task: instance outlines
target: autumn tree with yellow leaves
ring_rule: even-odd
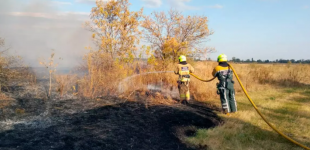
[[[175,62],[177,61],[179,54],[195,56],[205,54],[208,52],[212,52],[214,50],[209,48],[204,45],[208,36],[212,34],[208,27],[208,21],[207,17],[203,16],[185,16],[181,14],[181,12],[171,9],[168,13],[162,12],[153,12],[150,16],[145,16],[142,25],[144,29],[144,36],[145,40],[151,44],[151,47],[154,51],[154,55],[149,58],[153,59],[156,58],[157,60]]]
[[[98,51],[107,55],[113,60],[117,60],[121,62],[127,62],[133,60],[136,49],[137,51],[136,45],[138,45],[141,37],[141,32],[138,28],[140,24],[139,20],[141,17],[143,12],[142,8],[139,12],[130,11],[129,9],[130,3],[126,0],[111,0],[107,1],[97,0],[96,3],[96,7],[93,7],[90,16],[92,21],[86,22],[86,26],[89,27],[93,34],[92,36],[99,49]]]
[[[90,21],[86,22],[85,26],[93,32],[92,38],[97,46],[96,48],[88,47],[89,52],[84,56],[85,62],[84,68],[88,70],[88,75],[83,78],[80,82],[81,85],[79,89],[83,89],[82,95],[93,98],[104,93],[108,93],[113,90],[118,79],[133,73],[129,68],[134,59],[142,34],[139,29],[140,23],[140,19],[142,18],[143,8],[139,11],[129,11],[130,4],[128,0],[110,0],[108,1],[96,0],[96,6],[92,8],[90,16]]]
[[[180,11],[170,10],[167,15],[165,12],[155,12],[149,16],[143,16],[143,9],[136,11],[129,11],[130,4],[128,0],[110,0],[108,1],[96,0],[96,6],[92,8],[90,16],[90,21],[86,22],[86,26],[93,33],[92,37],[97,47],[86,47],[89,51],[84,58],[86,60],[83,68],[89,72],[82,80],[79,80],[79,88],[84,96],[94,98],[105,93],[109,93],[114,90],[118,83],[117,81],[133,73],[133,67],[132,63],[138,50],[139,45],[141,39],[146,40],[150,46],[145,46],[139,50],[150,56],[148,61],[159,69],[165,70],[167,65],[172,64],[171,62],[175,62],[180,54],[188,55],[201,54],[208,52],[208,48],[203,45],[208,36],[212,34],[209,30],[207,17],[201,16],[183,16]],[[143,33],[138,29],[144,29]]]

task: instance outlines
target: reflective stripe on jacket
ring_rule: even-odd
[[[194,72],[194,68],[189,64],[185,63],[181,64],[183,63],[179,63],[179,65],[178,63],[174,72],[175,74],[179,74],[179,78],[178,80],[182,82],[185,82],[190,81],[190,73],[193,73]]]

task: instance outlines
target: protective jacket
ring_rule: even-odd
[[[194,72],[194,68],[189,64],[186,63],[186,62],[182,62],[178,64],[177,63],[176,70],[175,68],[174,73],[179,75],[179,77],[178,81],[183,82],[189,82],[190,80],[190,73],[193,73]]]
[[[227,63],[225,62],[220,62],[218,66],[214,68],[212,75],[215,77],[217,77],[219,81],[218,87],[221,88],[233,88],[233,83],[235,82],[231,79],[233,79],[233,71],[229,68]]]
[[[217,85],[218,90],[218,94],[220,95],[223,111],[228,112],[236,112],[237,110],[237,104],[235,98],[234,81],[232,80],[233,78],[233,72],[229,67],[227,63],[228,62],[220,62],[218,66],[215,67],[212,73],[213,76],[218,78],[219,82]]]

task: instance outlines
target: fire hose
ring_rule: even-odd
[[[295,144],[305,149],[310,150],[310,148],[298,142],[287,136],[277,129],[268,121],[267,120],[258,109],[254,102],[253,101],[248,94],[239,78],[236,72],[233,67],[229,64],[228,64],[229,66],[232,70],[238,81],[238,82],[240,85],[243,91],[250,102],[257,112],[261,117],[273,130],[286,139]],[[204,80],[200,78],[192,73],[190,73],[191,75],[201,81],[205,82],[209,82],[215,79],[215,77],[209,80]]]

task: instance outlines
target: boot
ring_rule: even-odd
[[[185,105],[188,105],[189,104],[187,100],[183,100],[181,103]]]
[[[223,114],[229,114],[227,109],[223,109]]]

